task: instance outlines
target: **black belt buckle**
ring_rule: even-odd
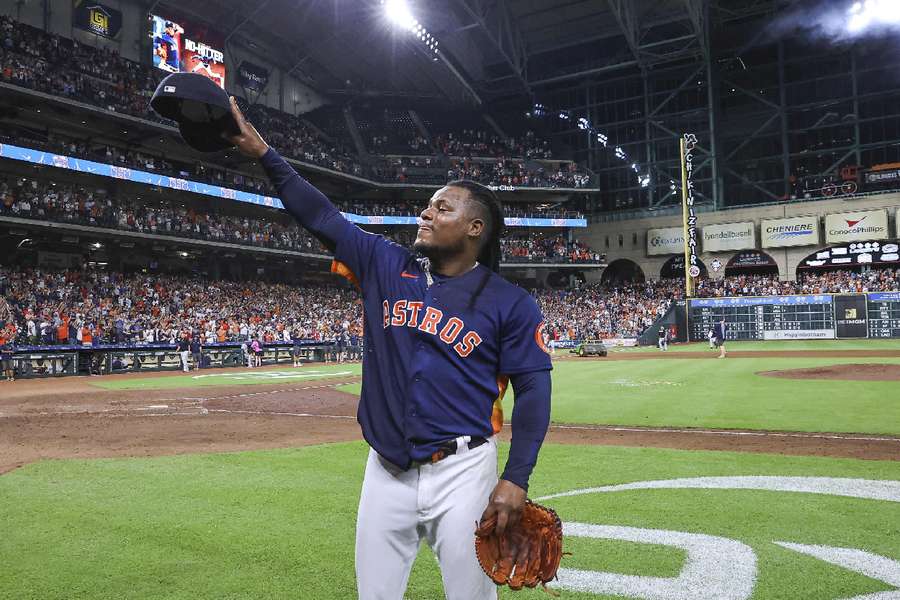
[[[436,463],[454,454],[458,451],[457,441],[454,439],[442,443],[432,455],[430,461],[422,461],[423,464]],[[478,436],[471,438],[467,445],[470,450],[482,445],[487,442],[486,438]]]

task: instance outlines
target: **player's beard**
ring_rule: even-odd
[[[439,245],[423,240],[416,240],[413,245],[414,250],[426,257],[436,266],[449,257],[455,256],[463,252],[465,248],[465,243],[462,239],[452,245]]]

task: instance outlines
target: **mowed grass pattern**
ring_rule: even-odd
[[[552,420],[557,423],[665,427],[682,427],[820,432],[837,432],[900,435],[900,383],[886,381],[793,380],[759,376],[756,372],[861,363],[900,364],[900,358],[797,358],[685,359],[655,359],[620,361],[597,359],[574,359],[554,362]],[[511,415],[515,394],[510,390],[504,402],[507,418]],[[359,395],[361,384],[350,384],[338,389]]]
[[[6,600],[105,599],[293,599],[342,600],[356,597],[353,564],[355,514],[367,449],[362,442],[290,450],[133,459],[50,461],[33,464],[0,477],[0,502],[5,518],[0,553],[5,559],[0,575],[0,597]],[[828,600],[890,589],[883,583],[780,548],[773,540],[861,548],[900,561],[900,504],[835,497],[754,491],[656,490],[592,495],[549,500],[565,521],[687,531],[730,537],[750,545],[758,556],[759,580],[753,599]],[[548,445],[544,449],[529,492],[533,496],[614,483],[682,477],[738,475],[789,475],[900,479],[900,463],[653,449]],[[576,554],[563,560],[567,567],[671,578],[682,568],[684,553],[666,547],[573,538],[565,546]],[[413,569],[406,600],[435,600],[443,597],[437,564],[424,547]],[[543,591],[504,592],[502,600],[547,598]],[[578,600],[603,598],[592,594],[564,592],[566,598]]]

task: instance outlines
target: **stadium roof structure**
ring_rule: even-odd
[[[411,15],[439,41],[440,52],[435,53],[410,33],[390,26],[381,0],[210,0],[202,3],[203,11],[171,0],[158,0],[149,8],[165,15],[167,7],[219,31],[227,44],[238,42],[280,65],[325,95],[363,96],[480,104],[520,96],[530,100],[538,89],[577,78],[596,76],[623,69],[651,69],[656,65],[678,61],[699,61],[708,56],[711,30],[722,24],[770,13],[795,0],[427,0],[406,0]]]

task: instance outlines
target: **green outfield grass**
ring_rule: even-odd
[[[103,599],[291,599],[342,600],[355,597],[353,547],[356,507],[366,451],[362,442],[288,450],[132,459],[44,461],[0,477],[0,508],[4,514],[0,548],[0,596],[6,600]],[[707,534],[741,541],[757,555],[758,574],[753,600],[829,600],[889,590],[885,583],[775,545],[776,540],[860,549],[900,561],[900,502],[769,491],[665,489],[593,494],[548,500],[565,521]],[[812,476],[900,480],[900,462],[867,461],[652,449],[547,445],[543,450],[530,490],[531,497],[600,485],[683,477],[745,475]],[[565,567],[653,577],[675,577],[684,565],[686,553],[666,545],[567,537]],[[443,597],[436,562],[425,548],[414,565],[407,600],[435,600]],[[502,592],[503,600],[547,598],[542,591]],[[576,600],[620,597],[565,591],[563,597]]]
[[[361,366],[358,362],[335,365],[313,364],[298,368],[282,365],[255,369],[237,368],[210,373],[202,371],[179,375],[128,378],[99,380],[90,380],[91,384],[97,387],[114,390],[190,388],[229,385],[250,385],[303,382],[313,385],[320,381],[361,374]]]
[[[797,358],[688,359],[651,359],[636,361],[571,360],[554,362],[552,420],[559,423],[772,430],[845,432],[900,435],[900,384],[893,382],[804,380],[788,380],[755,375],[760,371],[858,363],[900,364],[900,358]],[[351,384],[337,388],[358,395],[360,384]],[[514,396],[511,391],[504,403],[507,415],[511,414]]]
[[[729,351],[776,351],[845,350],[893,350],[900,351],[900,339],[857,339],[855,340],[796,340],[774,341],[729,341],[726,346]],[[709,348],[708,342],[694,342],[681,344],[669,344],[668,352],[699,351],[715,352]],[[644,353],[661,352],[656,346],[628,347],[611,348],[611,352]],[[558,350],[557,353],[567,353],[569,350]]]

